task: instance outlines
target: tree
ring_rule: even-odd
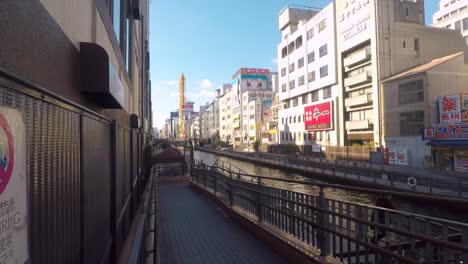
[[[259,149],[261,142],[259,139],[256,139],[253,143],[252,141],[252,146],[255,151],[258,152],[259,150]]]

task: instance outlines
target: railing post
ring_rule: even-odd
[[[319,231],[319,245],[321,253],[320,253],[322,257],[330,255],[329,254],[329,245],[330,247],[329,235],[328,231],[324,230],[329,228],[329,213],[328,215],[329,209],[328,202],[325,198],[323,187],[320,187],[319,200],[319,206],[321,210],[320,216],[321,214],[320,221],[321,228]]]
[[[212,172],[213,176],[213,186],[215,197],[217,192],[216,187],[216,178],[217,174],[216,176],[217,173],[214,171]]]
[[[228,186],[229,184],[228,188],[229,196],[229,204],[231,208],[233,205],[232,188],[232,183],[233,177],[231,169],[229,172]]]
[[[462,245],[467,246],[468,246],[468,228],[463,228],[462,231]],[[463,262],[461,263],[468,263],[468,252],[464,252],[462,258]]]
[[[463,179],[458,179],[458,192],[459,198],[462,198],[463,187],[462,180]]]
[[[256,187],[257,193],[256,197],[257,207],[257,212],[258,220],[259,222],[263,221],[261,206],[262,206],[261,202],[262,198],[261,189],[261,178],[258,178],[257,189]]]

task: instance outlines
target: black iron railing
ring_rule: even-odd
[[[158,176],[155,168],[152,168],[150,178],[147,187],[143,205],[140,212],[138,213],[137,217],[139,217],[134,241],[133,241],[129,263],[132,264],[148,263],[148,257],[152,262],[150,263],[156,264],[158,259],[157,244],[157,204],[156,200],[157,190],[157,178]]]
[[[327,198],[323,189],[328,187],[348,189],[353,187],[291,180],[233,172],[225,166],[208,166],[195,161],[191,171],[192,183],[215,194],[217,198],[245,216],[256,219],[258,224],[284,237],[291,237],[310,246],[310,250],[319,250],[321,256],[330,256],[347,263],[468,263],[468,224],[456,222],[374,206]],[[312,185],[320,189],[319,195],[314,195],[272,187],[276,184],[285,182]]]
[[[369,166],[363,167],[356,163],[344,161],[332,161],[324,159],[299,159],[282,156],[275,156],[250,153],[228,152],[204,149],[202,150],[234,158],[275,166],[279,168],[292,169],[306,173],[319,174],[325,176],[332,176],[336,178],[343,178],[349,180],[354,180],[363,183],[378,185],[417,193],[459,198],[468,199],[468,177],[444,177],[446,178],[416,175],[394,170],[393,171]]]

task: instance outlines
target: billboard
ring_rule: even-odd
[[[461,94],[461,98],[460,99],[462,113],[461,121],[464,122],[468,122],[468,94]]]
[[[439,113],[440,123],[444,124],[451,123],[458,123],[462,122],[462,114],[461,97],[463,97],[459,94],[455,94],[457,95],[440,96],[439,99]]]
[[[468,124],[462,125],[464,124],[459,124],[457,125],[438,125],[434,126],[434,139],[445,140],[468,140]]]
[[[232,82],[232,109],[236,109],[236,108],[240,107],[240,99],[241,95],[240,86],[240,82],[239,78],[235,78]]]
[[[268,76],[264,75],[241,75],[241,84],[242,90],[267,90],[268,88]]]
[[[311,131],[329,130],[333,130],[333,121],[332,114],[333,116],[332,107],[332,101],[308,106],[304,108],[305,128],[306,130]]]
[[[194,105],[192,104],[184,104],[182,107],[182,108],[184,111],[189,110],[193,110]]]

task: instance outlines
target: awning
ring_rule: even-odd
[[[277,132],[277,130],[275,129],[270,129],[268,132],[271,134],[276,134]]]
[[[464,146],[468,147],[468,140],[432,140],[425,144],[428,144],[426,145],[439,146]]]

